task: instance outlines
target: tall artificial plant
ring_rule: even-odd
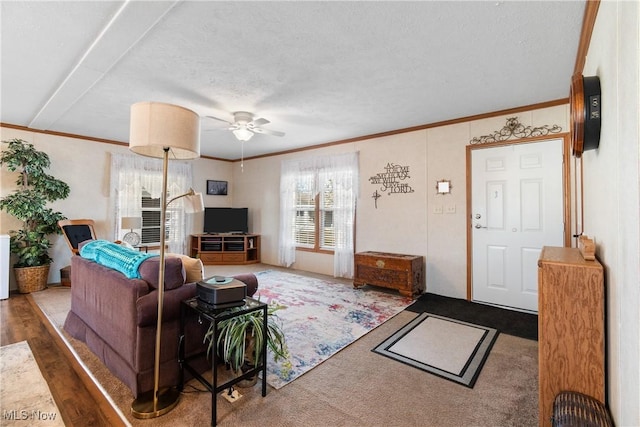
[[[46,265],[50,264],[52,260],[49,255],[49,250],[51,243],[47,236],[61,233],[56,223],[66,217],[61,213],[46,207],[47,203],[68,197],[70,189],[66,183],[46,173],[46,169],[50,168],[50,159],[46,153],[36,150],[33,145],[21,139],[14,139],[1,142],[7,146],[3,148],[0,157],[0,165],[6,166],[9,171],[19,173],[16,181],[17,189],[10,194],[0,199],[0,208],[24,223],[20,230],[10,232],[11,244],[11,252],[17,256],[17,260],[13,267],[30,267]]]

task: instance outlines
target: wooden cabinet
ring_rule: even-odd
[[[424,258],[420,256],[375,252],[362,252],[354,254],[354,287],[359,287],[367,284],[389,288],[398,290],[402,295],[412,297],[420,294],[425,291],[424,264]]]
[[[591,261],[585,260],[577,248],[543,247],[538,264],[539,305],[538,322],[539,350],[539,426],[550,426],[554,399],[560,391],[574,391],[586,394],[606,404],[605,387],[605,295],[603,267],[597,260]]]
[[[191,236],[191,242],[190,255],[195,258],[200,258],[204,265],[245,264],[256,263],[260,263],[260,236],[255,234],[239,235],[215,234],[198,234]]]

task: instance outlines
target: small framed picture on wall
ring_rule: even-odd
[[[207,195],[227,195],[227,181],[207,180]]]

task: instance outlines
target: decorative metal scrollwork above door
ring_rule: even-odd
[[[505,141],[511,139],[519,139],[549,135],[562,132],[562,127],[558,125],[545,125],[537,127],[525,126],[519,122],[517,117],[507,118],[505,126],[501,129],[496,131],[491,134],[473,138],[469,141],[471,145],[499,142]]]

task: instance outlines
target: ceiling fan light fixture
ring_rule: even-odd
[[[234,118],[233,122],[212,116],[205,116],[208,118],[227,124],[226,129],[232,131],[237,140],[244,142],[245,141],[249,141],[255,133],[263,134],[280,137],[285,136],[284,132],[263,128],[262,126],[270,123],[270,121],[264,118],[258,118],[254,120],[254,114],[248,112],[241,111],[233,113]]]
[[[241,127],[241,128],[234,130],[233,129],[233,133],[238,140],[242,141],[246,141],[250,140],[254,133],[245,127]]]

